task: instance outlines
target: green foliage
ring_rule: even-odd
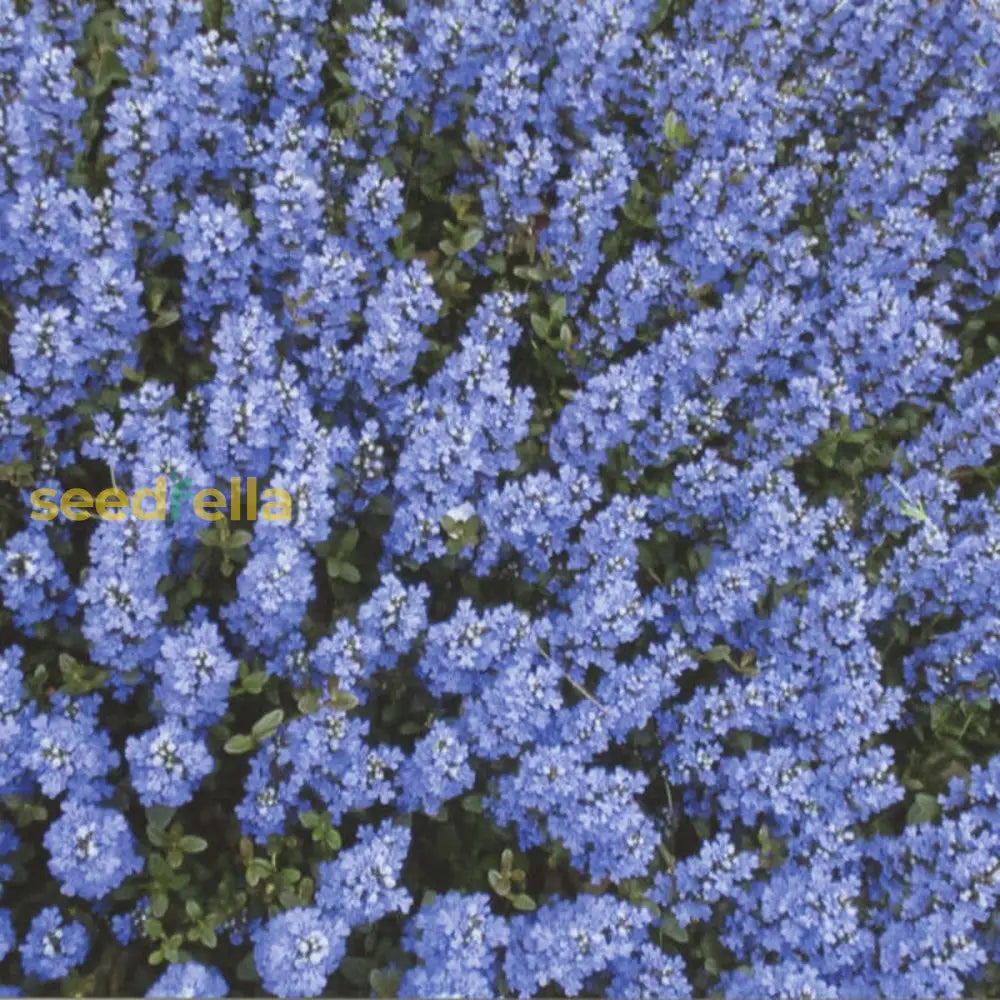
[[[514,867],[514,853],[509,849],[504,849],[501,855],[500,868],[488,870],[488,882],[494,893],[509,903],[517,911],[531,911],[536,909],[536,903],[531,896],[518,887],[523,886],[526,880],[526,873],[523,869]]]

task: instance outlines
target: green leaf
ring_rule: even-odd
[[[510,880],[495,869],[491,869],[488,873],[488,880],[492,889],[500,895],[506,897],[511,892],[511,885]]]
[[[212,527],[203,529],[198,532],[198,536],[200,541],[207,546],[212,547],[220,547],[223,543],[218,527]]]
[[[246,953],[237,965],[235,973],[236,978],[242,982],[250,982],[257,979],[256,965],[252,950]]]
[[[688,930],[680,925],[676,917],[672,914],[666,914],[662,919],[662,928],[665,934],[673,940],[680,943],[686,943],[689,939],[689,935]]]
[[[547,268],[519,266],[514,268],[514,272],[515,276],[534,282],[541,282],[546,280],[551,276]]]
[[[185,853],[200,853],[207,849],[208,843],[206,840],[198,836],[190,835],[184,835],[178,842],[178,847]]]
[[[180,935],[172,935],[163,945],[163,955],[169,962],[173,963],[179,961],[179,947],[182,942]]]
[[[242,688],[246,693],[253,694],[258,694],[263,690],[266,685],[269,675],[266,671],[261,670],[248,673],[241,681]]]
[[[411,211],[404,214],[399,220],[399,224],[401,231],[406,232],[418,228],[421,221],[421,213],[418,211]]]
[[[274,709],[263,716],[255,722],[251,729],[252,735],[258,740],[262,740],[271,735],[276,731],[281,724],[284,718],[284,713],[282,709]]]
[[[254,742],[250,737],[244,734],[235,734],[227,740],[224,746],[225,752],[229,754],[242,754],[248,752],[254,748]]]
[[[180,321],[180,311],[173,309],[169,309],[158,312],[150,324],[150,328],[157,329],[171,326]]]
[[[918,793],[907,814],[907,824],[918,824],[937,820],[941,812],[940,806],[935,796],[925,793]]]
[[[57,661],[60,669],[64,676],[71,676],[81,668],[81,664],[66,652],[60,654]]]
[[[146,832],[147,838],[153,846],[161,848],[166,846],[168,842],[166,835],[163,829],[153,825],[149,824]]]
[[[298,905],[309,905],[312,901],[314,889],[314,882],[312,878],[306,876],[299,882],[297,895],[298,899]]]
[[[148,864],[148,868],[151,875],[155,881],[162,883],[167,882],[171,877],[171,871],[164,858],[155,852],[149,855]]]
[[[517,910],[524,911],[532,911],[536,909],[536,904],[530,896],[524,893],[517,893],[510,897],[510,901]]]
[[[346,582],[354,584],[359,582],[361,578],[360,573],[357,568],[348,562],[331,556],[326,561],[327,574],[333,579],[341,579]]]
[[[354,956],[349,956],[340,962],[339,971],[351,984],[362,988],[368,985],[370,973],[374,964],[371,959]]]
[[[329,693],[329,702],[332,707],[342,711],[349,711],[358,705],[359,701],[357,697],[351,693],[335,689]]]
[[[399,973],[374,969],[369,973],[369,986],[378,998],[391,998],[397,995],[399,985],[401,977]]]
[[[254,887],[274,873],[274,866],[264,859],[258,858],[253,858],[247,867],[246,872],[246,879],[247,883],[250,887]]]
[[[170,823],[177,811],[175,807],[155,806],[151,806],[146,809],[146,815],[148,824],[164,831]]]
[[[670,110],[666,113],[663,123],[663,133],[668,145],[673,148],[680,148],[687,145],[690,140],[690,135],[684,123],[674,111]]]
[[[102,95],[117,83],[123,83],[128,81],[129,75],[121,63],[115,51],[110,48],[105,48],[101,55],[100,60],[94,75],[94,83],[90,90],[90,95],[95,98]]]
[[[473,227],[464,233],[460,240],[459,246],[462,251],[469,251],[481,242],[485,233],[480,227]]]
[[[320,700],[319,693],[313,689],[310,689],[301,693],[298,697],[296,702],[299,712],[303,715],[309,715],[316,711],[319,706]]]

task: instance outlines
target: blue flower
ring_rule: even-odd
[[[170,965],[145,994],[146,997],[192,997],[215,998],[228,996],[229,990],[225,979],[215,968],[195,962],[183,962]]]
[[[32,772],[44,795],[54,798],[66,791],[76,799],[97,800],[111,788],[105,778],[119,764],[119,754],[112,749],[109,734],[100,727],[97,715],[100,699],[95,696],[72,700],[61,694],[54,697],[51,711],[37,714],[31,721],[31,736],[25,749],[23,758],[26,769]]]
[[[45,832],[43,842],[50,854],[49,869],[59,882],[64,894],[70,896],[78,895],[86,899],[101,899],[122,883],[126,878],[142,869],[142,862],[135,850],[134,838],[123,815],[114,809],[71,800],[64,804],[60,815]]]
[[[20,950],[22,966],[27,974],[45,980],[61,979],[83,962],[90,948],[89,938],[83,925],[77,921],[66,922],[57,907],[46,907],[35,916],[30,925]]]
[[[350,926],[373,923],[392,912],[407,912],[412,902],[411,896],[401,884],[401,873],[410,843],[410,831],[387,821],[378,827],[365,827],[359,830],[356,845],[340,853],[335,860],[321,864],[318,873],[316,892],[316,904],[327,912],[344,920]]]
[[[12,921],[10,911],[6,909],[0,909],[0,961],[15,947],[17,940]]]
[[[254,956],[258,972],[265,987],[279,997],[298,997],[319,996],[325,988],[327,980],[339,964],[345,952],[349,928],[343,920],[327,915],[316,907],[299,907],[286,911],[271,919],[254,935]]]
[[[506,922],[490,912],[489,898],[481,893],[465,895],[450,891],[421,906],[407,924],[403,939],[405,946],[417,956],[421,963],[406,973],[399,986],[402,995],[425,996],[481,996],[494,994],[500,949],[507,944],[509,931]]]
[[[170,718],[140,737],[132,736],[126,741],[125,756],[129,763],[132,783],[144,805],[180,806],[191,799],[202,779],[214,770],[214,762],[203,739],[194,734],[178,718]]]
[[[159,678],[156,690],[158,699],[167,714],[185,719],[192,726],[209,724],[216,721],[224,712],[230,686],[238,674],[238,663],[227,650],[218,627],[213,622],[206,621],[186,626],[177,632],[168,634],[163,639],[156,668]]]

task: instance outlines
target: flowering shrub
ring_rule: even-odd
[[[4,994],[371,996],[956,996],[1000,990],[1000,5],[994,0],[462,0],[326,4],[315,0],[0,0],[0,983]],[[141,489],[157,481],[227,492],[234,478],[288,493],[292,517],[268,522],[228,504],[210,525],[176,494],[170,515],[33,519],[31,493]]]

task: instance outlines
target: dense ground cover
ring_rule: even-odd
[[[454,996],[959,996],[1000,990],[1000,156],[1000,8],[994,0],[465,0],[330,4],[317,0],[0,2],[0,994]],[[86,509],[87,498],[152,488],[162,476],[166,510]],[[288,496],[290,519],[250,517],[249,480]],[[76,505],[47,520],[38,499],[74,489]],[[225,497],[213,521],[192,495],[212,487]]]

